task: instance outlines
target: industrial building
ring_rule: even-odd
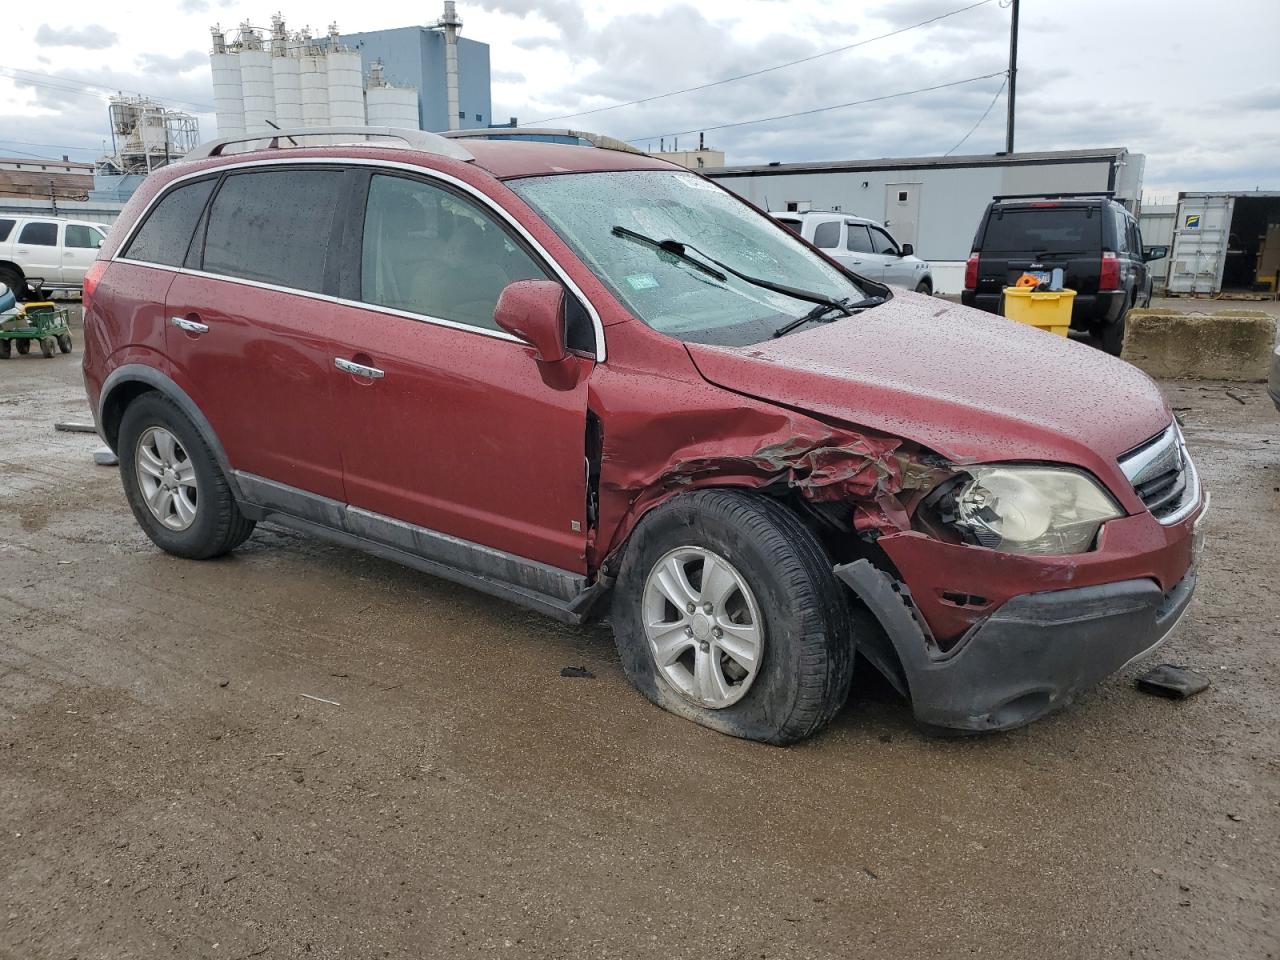
[[[764,209],[775,211],[831,210],[882,221],[900,243],[913,243],[918,255],[932,264],[936,291],[955,294],[962,288],[963,270],[981,216],[993,196],[1074,192],[1111,192],[1135,213],[1140,202],[1145,157],[1122,148],[1101,149],[942,157],[929,157],[734,166],[704,171],[708,176]]]
[[[461,22],[452,1],[444,3],[444,15],[433,25],[408,27],[343,36],[333,23],[322,38],[313,37],[308,27],[291,33],[278,13],[267,30],[244,21],[232,37],[217,26],[212,29],[211,65],[219,136],[262,132],[275,128],[333,127],[375,125],[437,130],[487,126],[490,120],[489,45],[459,37]]]

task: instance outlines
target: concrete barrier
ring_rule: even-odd
[[[1262,311],[1226,310],[1211,313],[1187,313],[1165,309],[1133,309],[1128,314],[1122,357],[1156,378],[1214,379],[1253,382],[1266,380],[1277,335],[1276,318]]]

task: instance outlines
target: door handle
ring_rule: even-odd
[[[208,325],[192,320],[177,316],[169,318],[171,325],[189,333],[199,334],[208,332],[209,328]]]
[[[335,367],[354,376],[372,379],[381,379],[386,375],[383,370],[370,366],[359,364],[343,358],[334,358]]]

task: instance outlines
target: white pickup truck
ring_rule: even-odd
[[[94,260],[106,236],[107,227],[99,223],[44,216],[12,216],[0,214],[0,282],[8,286],[22,300],[28,293],[28,281],[39,279],[41,290],[80,290],[85,273]]]

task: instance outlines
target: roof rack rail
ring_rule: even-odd
[[[999,195],[993,196],[992,200],[1051,199],[1063,199],[1096,197],[1115,198],[1115,191],[1083,191],[1081,192],[1038,193],[1007,195]]]
[[[454,130],[441,133],[440,136],[452,139],[499,139],[506,138],[527,139],[533,136],[550,136],[569,137],[584,141],[597,148],[644,155],[646,152],[614,137],[577,130],[528,127],[497,127]]]
[[[470,151],[438,134],[405,128],[350,126],[277,129],[220,138],[202,143],[185,155],[184,160],[194,160],[222,156],[226,147],[238,144],[268,141],[267,149],[279,148],[281,138],[290,141],[293,146],[299,146],[298,139],[318,137],[347,137],[358,138],[354,142],[384,139],[401,141],[409,149],[440,155],[464,161],[475,160]]]

